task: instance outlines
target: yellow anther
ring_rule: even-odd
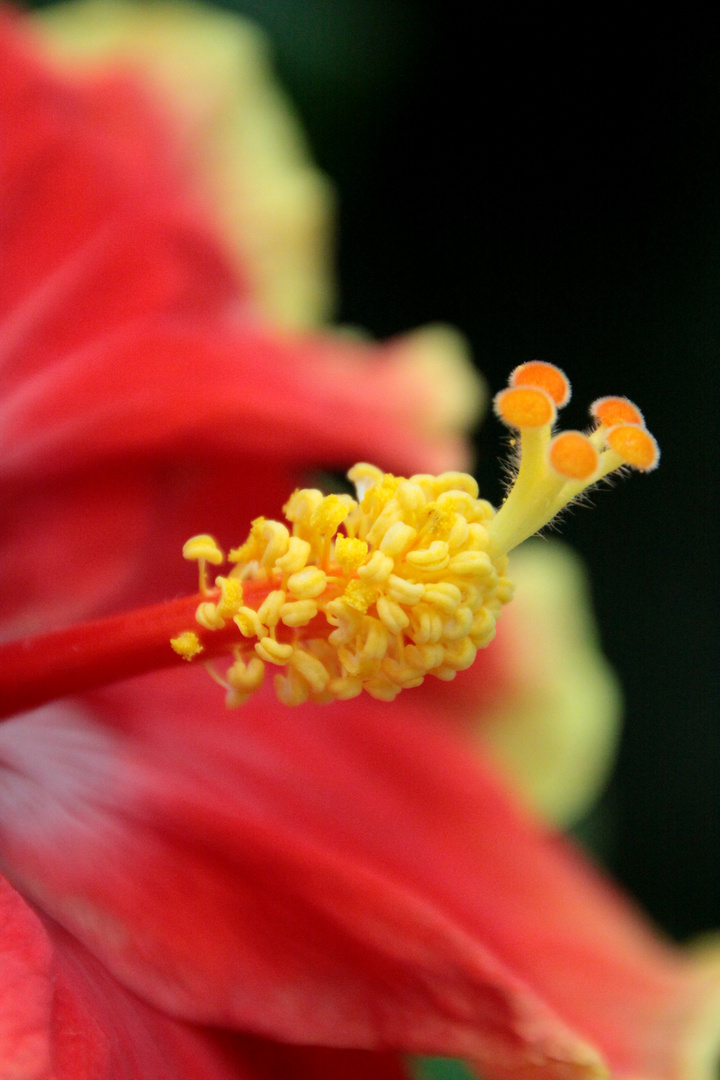
[[[258,656],[253,656],[245,663],[242,659],[238,659],[231,665],[226,674],[227,681],[232,688],[243,694],[248,694],[258,689],[264,680],[265,668],[264,664]]]
[[[446,541],[433,541],[427,548],[411,551],[406,555],[406,561],[413,566],[427,571],[444,569],[449,564],[449,548]]]
[[[473,624],[474,616],[472,609],[467,606],[459,606],[450,617],[444,620],[441,638],[442,642],[454,642],[466,638],[469,634]]]
[[[290,536],[287,526],[275,521],[265,521],[262,527],[261,536],[266,545],[261,560],[264,566],[272,566],[288,552]]]
[[[389,528],[395,523],[400,521],[402,517],[402,510],[397,500],[393,498],[387,501],[382,510],[367,533],[366,538],[371,547],[378,546],[381,542]],[[366,496],[366,500],[370,499],[373,494],[372,489]]]
[[[551,425],[555,419],[556,411],[552,398],[543,390],[530,387],[512,387],[500,392],[495,399],[495,409],[499,418],[513,429],[538,428]]]
[[[420,601],[424,594],[425,589],[425,585],[420,582],[411,581],[393,574],[387,578],[386,589],[386,593],[389,598],[401,604],[408,606],[414,606]]]
[[[381,621],[370,616],[365,616],[363,627],[365,638],[361,652],[364,659],[379,661],[384,657],[388,644],[388,630]]]
[[[422,601],[445,614],[451,614],[461,603],[462,595],[458,586],[450,582],[441,582],[427,587]]]
[[[304,600],[292,601],[283,604],[279,611],[280,619],[284,625],[291,627],[299,627],[307,625],[318,613],[318,608],[317,604],[314,600],[306,599]]]
[[[170,644],[173,650],[185,660],[190,661],[197,655],[203,651],[203,647],[196,633],[192,631],[185,631],[170,640]]]
[[[397,634],[404,630],[409,624],[410,620],[408,615],[399,604],[383,595],[377,601],[377,611],[381,620],[388,630],[393,634]]]
[[[515,586],[511,579],[505,576],[498,576],[497,585],[495,592],[495,598],[500,605],[503,605],[510,602],[514,596]]]
[[[348,599],[348,594],[352,585],[359,586],[360,582],[351,582],[342,599],[337,599],[327,604],[324,611],[328,624],[336,628],[328,636],[329,643],[334,647],[339,647],[346,644],[354,639],[359,631],[363,614],[379,594],[378,590],[367,602],[364,607],[355,606]],[[371,590],[370,586],[361,586],[364,590]]]
[[[436,500],[437,506],[443,510],[448,510],[457,515],[462,515],[467,521],[472,520],[476,510],[476,499],[466,492],[452,489],[443,492],[439,494]]]
[[[368,463],[363,462],[355,465],[347,472],[348,479],[354,484],[357,492],[358,499],[361,503],[367,491],[371,487],[382,482],[385,474],[377,467]]]
[[[361,679],[344,676],[335,678],[330,681],[326,688],[327,692],[336,700],[348,700],[358,696],[362,693],[363,685]]]
[[[587,481],[597,472],[599,464],[599,454],[595,447],[587,436],[577,431],[565,431],[557,435],[551,442],[548,451],[548,458],[551,468],[562,477],[573,480]]]
[[[295,648],[290,658],[290,664],[307,683],[313,693],[318,694],[323,692],[330,680],[330,672],[317,657],[302,649]]]
[[[206,534],[201,534],[192,537],[184,543],[182,554],[184,558],[191,561],[203,560],[214,565],[219,565],[224,562],[224,554],[213,537]]]
[[[476,551],[487,551],[489,543],[489,534],[486,526],[477,522],[471,521],[469,525],[469,531],[468,540],[466,544],[466,549]],[[490,520],[496,512],[493,510],[491,517],[486,520]]]
[[[217,607],[218,616],[228,618],[235,614],[242,605],[243,598],[242,583],[239,578],[219,576],[215,579],[215,585],[221,589],[221,595]]]
[[[323,501],[323,494],[318,489],[300,489],[295,491],[283,508],[283,512],[287,520],[295,524],[309,526],[314,511]]]
[[[413,644],[406,647],[405,652],[405,660],[411,666],[425,672],[429,672],[442,665],[445,653],[445,648],[439,644],[431,644],[417,645]]]
[[[384,583],[392,572],[394,567],[393,559],[380,550],[375,550],[369,561],[358,569],[358,576],[365,582],[369,584],[380,584]]]
[[[460,549],[465,543],[469,535],[469,524],[463,516],[456,514],[453,524],[447,539],[448,548],[451,552]]]
[[[493,563],[486,551],[466,550],[451,557],[448,564],[448,571],[453,575],[482,579],[494,571]]]
[[[533,387],[542,390],[549,395],[557,407],[562,407],[570,400],[571,392],[570,382],[562,370],[554,365],[543,361],[530,361],[521,365],[514,370],[510,377],[510,385],[514,387]]]
[[[425,509],[424,522],[420,537],[425,541],[432,539],[439,541],[447,541],[451,533],[457,517],[456,512],[449,507],[446,502],[442,504],[435,500],[427,504]]]
[[[441,616],[436,612],[423,606],[415,610],[412,619],[413,631],[412,638],[416,644],[433,644],[439,642],[442,635],[443,624]]]
[[[325,591],[327,584],[327,576],[324,571],[317,567],[310,566],[288,577],[287,590],[297,599],[313,599],[319,596]]]
[[[608,446],[621,458],[623,463],[642,471],[650,471],[658,466],[660,454],[656,440],[646,429],[636,424],[622,424],[609,430],[606,436]]]
[[[408,511],[413,511],[418,510],[424,506],[426,500],[424,491],[420,485],[407,481],[403,481],[398,486],[396,493],[396,497],[403,510]]]
[[[410,483],[419,487],[423,492],[426,501],[430,502],[436,498],[436,492],[435,487],[436,477],[430,474],[414,474],[410,479]]]
[[[260,559],[266,546],[266,542],[263,536],[263,530],[267,520],[263,516],[252,520],[250,534],[246,542],[238,548],[231,549],[227,557],[230,562],[243,563]]]
[[[476,657],[477,649],[470,640],[465,639],[461,641],[456,641],[449,645],[445,651],[443,665],[449,667],[457,671],[464,670],[472,665]]]
[[[475,616],[469,635],[472,642],[479,648],[485,647],[495,637],[495,616],[486,608],[482,608]]]
[[[363,512],[375,518],[379,516],[388,502],[394,498],[402,480],[388,473],[381,475],[380,479],[370,487],[366,491],[360,505]]]
[[[280,620],[281,616],[281,611],[285,605],[286,601],[286,593],[282,590],[273,590],[266,597],[258,609],[257,614],[259,621],[270,629],[274,628]]]
[[[352,608],[361,613],[365,613],[372,604],[376,602],[380,595],[380,589],[376,586],[370,583],[357,580],[351,580],[348,584],[343,595],[342,600]]]
[[[340,525],[356,505],[355,501],[347,496],[343,497],[333,494],[326,497],[316,506],[311,515],[310,520],[311,527],[316,529],[322,534],[334,535]]]
[[[403,521],[395,521],[388,529],[380,543],[380,551],[394,559],[400,556],[409,549],[417,536],[417,530]]]
[[[375,699],[387,702],[393,701],[402,688],[394,683],[383,674],[367,680],[365,687],[366,691]]]
[[[439,501],[442,494],[448,492],[463,492],[471,496],[472,500],[477,499],[479,492],[477,481],[473,477],[468,474],[456,472],[445,472],[434,478],[434,482],[433,486],[435,494],[435,498]]]
[[[391,683],[402,689],[406,689],[421,685],[424,680],[423,675],[419,674],[417,670],[390,657],[386,657],[382,662],[381,667],[381,671],[383,675],[387,676]]]
[[[478,499],[475,504],[475,512],[472,518],[472,522],[486,523],[492,520],[495,516],[497,512],[495,508],[489,501],[482,499]]]
[[[335,542],[335,560],[345,574],[349,574],[360,567],[367,557],[368,551],[368,543],[363,540],[338,536]]]
[[[291,668],[284,674],[277,674],[274,679],[275,692],[280,702],[285,705],[293,707],[302,704],[307,701],[310,695],[310,689],[307,683],[298,672]]]
[[[283,573],[292,574],[302,570],[306,565],[311,554],[312,549],[309,542],[296,536],[289,538],[289,543],[287,552],[276,560],[276,565]]]
[[[289,644],[279,642],[268,636],[262,637],[259,642],[255,644],[255,651],[260,659],[267,662],[282,666],[288,662],[293,652],[293,646]]]
[[[224,628],[225,624],[225,620],[221,614],[216,604],[210,601],[200,602],[197,608],[195,614],[196,621],[207,630],[219,630]]]
[[[257,612],[253,609],[247,606],[243,606],[233,619],[243,636],[248,638],[257,637],[266,637],[267,629],[258,616]]]
[[[342,669],[343,675],[352,678],[361,678],[361,664],[360,659],[356,653],[348,648],[344,645],[338,647],[338,656]]]

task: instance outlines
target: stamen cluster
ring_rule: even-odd
[[[506,574],[508,552],[549,523],[567,505],[609,473],[627,466],[649,472],[659,463],[659,449],[638,408],[626,398],[604,397],[590,406],[593,425],[588,432],[554,430],[557,412],[570,398],[570,382],[559,368],[538,360],[516,367],[508,387],[495,397],[496,415],[517,434],[518,468],[513,484],[499,512],[478,496],[477,482],[467,474],[453,472],[400,478],[366,464],[357,465],[347,474],[357,488],[357,499],[312,489],[296,490],[284,508],[286,521],[254,520],[247,542],[227,555],[233,569],[215,578],[215,592],[207,587],[206,564],[218,566],[226,560],[212,536],[193,536],[184,547],[184,557],[199,562],[201,592],[208,597],[197,607],[196,620],[203,632],[224,631],[231,620],[239,634],[231,649],[235,659],[224,677],[209,671],[227,690],[227,704],[239,705],[263,683],[267,664],[279,669],[274,681],[278,696],[287,705],[352,698],[364,690],[380,700],[391,701],[402,689],[420,685],[428,673],[447,681],[472,664],[478,649],[492,641],[497,617],[514,590]],[[189,661],[205,651],[196,627],[171,639],[174,651]]]
[[[349,471],[359,496],[324,495],[317,489],[296,490],[284,508],[287,523],[257,518],[245,544],[227,555],[234,568],[215,579],[220,596],[200,603],[195,619],[206,630],[223,629],[231,619],[239,630],[234,662],[224,677],[229,705],[238,705],[262,683],[267,664],[283,669],[274,677],[277,696],[288,705],[352,698],[364,689],[376,698],[390,702],[402,689],[420,685],[428,673],[447,681],[472,664],[477,651],[493,639],[497,615],[514,591],[506,575],[505,553],[491,554],[489,527],[496,511],[478,495],[476,480],[460,472],[399,478],[363,463]],[[194,537],[184,546],[185,557],[200,560],[202,586],[206,561],[219,565],[224,556],[211,537]],[[189,659],[199,651],[191,631],[173,640],[173,647]]]

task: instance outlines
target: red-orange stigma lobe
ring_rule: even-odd
[[[510,377],[509,384],[514,387],[533,387],[545,391],[559,409],[567,404],[570,399],[571,393],[570,381],[561,369],[554,365],[543,361],[528,361],[514,369]]]
[[[500,392],[495,399],[495,408],[499,418],[509,426],[516,429],[543,427],[552,423],[555,417],[555,405],[549,394],[543,390],[533,387],[510,387]]]
[[[598,398],[590,407],[591,416],[598,422],[608,428],[621,424],[636,424],[644,427],[645,423],[643,415],[639,408],[631,401],[625,397],[611,396]]]
[[[581,481],[589,480],[597,470],[599,461],[599,454],[586,435],[577,431],[565,431],[556,436],[550,444],[549,453],[550,466],[559,474],[569,479]]]
[[[637,424],[621,424],[610,429],[606,435],[608,446],[622,458],[624,462],[632,467],[645,472],[652,471],[659,463],[660,453],[658,445],[653,436],[643,427]]]

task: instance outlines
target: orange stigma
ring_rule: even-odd
[[[643,414],[633,402],[623,397],[607,396],[597,399],[590,407],[591,416],[596,420],[598,425],[602,425],[608,428],[621,424],[635,424],[645,427]]]
[[[547,392],[540,388],[526,387],[511,387],[497,394],[495,401],[495,410],[500,419],[509,426],[518,429],[543,427],[552,423],[555,419],[556,411],[553,400]]]
[[[656,440],[644,427],[633,423],[626,423],[610,428],[606,435],[608,446],[613,451],[622,459],[622,463],[644,472],[648,472],[656,468],[659,463],[660,453]]]
[[[565,406],[570,400],[571,392],[571,384],[566,375],[556,366],[548,362],[535,360],[527,362],[514,369],[510,377],[509,384],[513,387],[527,386],[541,389],[550,396],[558,408]]]
[[[532,361],[515,369],[510,378],[510,387],[496,395],[495,404],[496,415],[509,427],[519,433],[519,464],[513,485],[491,526],[491,550],[508,551],[544,527],[566,506],[608,474],[626,466],[647,472],[654,468],[660,459],[657,443],[647,430],[641,411],[625,397],[603,397],[594,402],[590,410],[595,425],[587,432],[567,431],[556,434],[553,430],[556,412],[570,398],[570,384],[566,375],[553,365],[542,361]]]

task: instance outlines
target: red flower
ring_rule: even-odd
[[[400,1051],[465,1057],[488,1077],[602,1075],[656,1078],[706,1075],[719,980],[652,933],[634,910],[566,843],[529,818],[494,774],[439,723],[445,711],[478,710],[499,688],[498,650],[491,650],[451,687],[438,683],[409,691],[392,705],[361,697],[337,706],[284,709],[262,691],[238,712],[228,713],[203,671],[160,672],[48,705],[0,724],[0,854],[3,866],[0,1030],[5,1038],[5,1075],[24,1077],[401,1076]],[[374,347],[333,336],[273,332],[256,313],[252,290],[238,280],[194,199],[186,194],[162,119],[131,81],[114,76],[73,84],[43,64],[13,15],[0,23],[0,98],[3,262],[0,271],[3,543],[1,568],[7,637],[169,597],[188,588],[178,551],[188,534],[207,529],[234,542],[255,512],[276,510],[308,466],[339,465],[371,455],[398,469],[457,466],[458,438],[431,429],[432,388],[413,377],[417,341]]]

